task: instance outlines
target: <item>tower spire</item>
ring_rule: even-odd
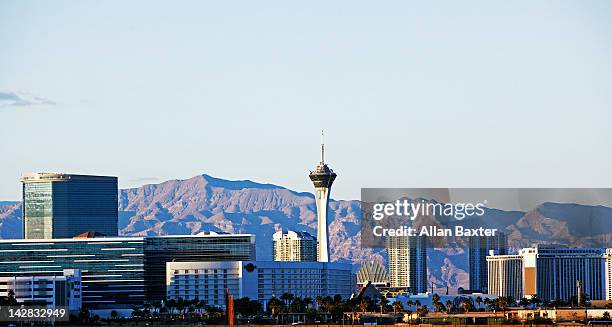
[[[321,133],[321,162],[323,165],[324,161],[324,132],[322,128]]]

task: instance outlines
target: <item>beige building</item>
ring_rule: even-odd
[[[523,258],[519,255],[497,255],[486,257],[488,269],[488,293],[506,297],[512,296],[515,299],[519,299],[523,297],[522,279],[523,263]]]
[[[285,231],[278,231],[273,235],[274,247],[274,261],[317,261],[317,239],[307,232]]]
[[[388,267],[390,287],[397,288],[405,288],[414,293],[422,293],[427,291],[427,263],[425,238],[421,237],[398,236],[394,237],[389,237],[385,240],[389,258]]]

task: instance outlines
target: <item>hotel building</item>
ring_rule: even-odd
[[[167,262],[166,267],[166,291],[169,299],[198,299],[203,300],[212,305],[224,307],[224,292],[225,288],[236,298],[248,297],[258,301],[265,305],[273,297],[279,298],[283,293],[290,293],[297,297],[314,299],[318,296],[334,296],[338,294],[345,299],[349,298],[354,291],[352,268],[350,264],[314,262],[243,261],[242,261],[232,262]]]
[[[488,267],[487,271],[488,275],[487,279],[488,283],[487,289],[489,294],[494,294],[498,296],[511,297],[518,300],[523,297],[522,281],[523,261],[523,257],[519,255],[495,255],[486,257]]]
[[[287,231],[278,231],[273,235],[274,249],[274,261],[317,261],[317,242],[316,238],[307,232]]]
[[[145,238],[144,254],[145,258],[144,267],[145,271],[144,275],[146,287],[147,301],[158,301],[166,298],[165,286],[166,262],[217,261],[256,260],[255,245],[255,235],[249,234],[226,234],[211,232],[207,234],[202,233],[195,235],[171,235]]]
[[[69,238],[88,231],[96,231],[107,236],[118,236],[118,189],[116,177],[81,175],[75,175],[59,173],[33,173],[22,176],[23,212],[23,239],[38,239]]]
[[[582,293],[586,294],[592,300],[605,300],[606,282],[605,270],[606,264],[605,256],[606,250],[598,248],[567,248],[539,246],[531,248],[520,249],[518,256],[492,256],[486,257],[490,268],[494,270],[489,273],[489,281],[490,293],[501,295],[513,293],[517,295],[515,282],[521,280],[522,295],[515,298],[530,297],[536,295],[544,301],[551,301],[558,300],[569,301],[578,297],[578,281],[580,281]],[[521,264],[520,275],[518,268]]]
[[[504,255],[506,254],[507,242],[507,236],[503,233],[498,233],[494,236],[482,236],[470,237],[468,240],[468,260],[469,282],[469,289],[472,291],[479,291],[483,293],[488,293],[488,267],[486,258],[490,251],[494,251],[495,254]]]
[[[427,291],[427,252],[426,239],[422,237],[395,236],[386,238],[386,246],[389,258],[388,262],[390,287],[395,288],[404,288],[413,293],[423,293]]]
[[[556,299],[567,301],[577,296],[577,280],[582,283],[582,292],[588,295],[592,301],[604,299],[604,250],[597,248],[556,248],[539,246],[539,247],[522,249],[519,253],[523,258],[523,290],[526,298],[536,294],[543,300],[552,301]]]

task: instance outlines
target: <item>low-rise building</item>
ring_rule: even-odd
[[[318,296],[332,296],[339,295],[346,299],[354,292],[354,285],[351,265],[331,262],[288,262],[266,261],[236,261],[232,262],[167,262],[166,267],[166,290],[168,299],[196,299],[203,300],[210,305],[225,307],[224,290],[226,289],[236,298],[248,297],[265,305],[273,297],[279,298],[283,293],[289,293],[297,297],[314,299]]]
[[[82,305],[89,310],[104,310],[108,311],[124,309],[130,311],[134,307],[142,306],[145,301],[156,302],[163,300],[166,296],[165,284],[166,262],[177,261],[216,261],[255,260],[255,236],[251,234],[200,233],[196,235],[177,235],[138,237],[129,236],[113,237],[90,237],[89,233],[83,237],[59,239],[0,240],[0,277],[63,276],[63,269],[79,269],[82,274]]]
[[[67,307],[69,311],[79,311],[82,305],[81,280],[81,272],[77,269],[63,269],[63,276],[22,276],[0,277],[0,296],[8,297],[10,292],[14,294],[16,302],[20,304],[28,304],[40,306],[55,307]]]

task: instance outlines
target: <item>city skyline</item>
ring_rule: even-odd
[[[612,320],[612,113],[612,2],[604,0],[428,1],[419,0],[307,2],[221,2],[145,0],[74,1],[1,0],[0,6],[0,154],[0,322],[70,325],[285,325],[539,325],[598,325]]]
[[[28,171],[68,171],[74,173],[120,176],[120,188],[205,174],[233,180],[249,180],[280,185],[299,191],[311,191],[311,183],[296,171],[308,172],[318,151],[318,131],[326,129],[329,165],[342,168],[342,182],[333,190],[336,199],[357,199],[360,187],[445,186],[482,187],[607,187],[612,181],[612,162],[610,129],[612,100],[607,89],[611,83],[612,5],[606,1],[577,2],[563,1],[494,3],[483,1],[465,5],[451,3],[393,2],[375,7],[355,2],[268,5],[245,3],[236,6],[186,1],[182,6],[155,2],[104,3],[4,1],[0,4],[0,39],[3,45],[0,63],[0,149],[4,159],[0,175],[0,200],[17,200],[21,189],[12,182]],[[380,174],[362,174],[371,167],[380,167]]]

